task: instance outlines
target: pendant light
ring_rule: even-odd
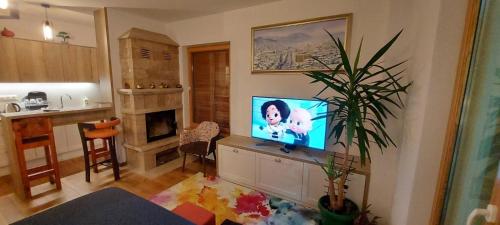
[[[42,4],[42,8],[43,6],[45,9],[45,20],[43,24],[43,31],[44,39],[47,40],[52,40],[53,38],[53,29],[51,24],[48,19],[47,13],[47,9],[50,8],[50,5],[46,4]]]
[[[9,4],[9,1],[7,0],[0,0],[0,9],[4,9],[4,10],[8,8]]]

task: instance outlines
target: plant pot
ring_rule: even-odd
[[[322,225],[352,225],[354,220],[358,216],[359,212],[359,207],[352,201],[346,198],[344,201],[344,208],[349,208],[348,212],[337,212],[328,210],[330,204],[328,195],[325,195],[318,200],[318,209],[319,207],[322,223]]]

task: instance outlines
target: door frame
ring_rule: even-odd
[[[479,19],[481,0],[469,0],[468,3],[464,30],[455,81],[454,90],[448,121],[442,156],[440,166],[435,192],[429,225],[439,225],[441,221],[443,207],[444,207],[450,172],[453,160],[455,143],[459,127],[462,107],[465,96],[466,85],[472,56],[476,32]]]
[[[227,50],[229,53],[229,64],[230,66],[230,58],[231,53],[230,48],[230,42],[229,41],[225,42],[221,42],[201,44],[187,46],[187,53],[188,85],[188,91],[189,113],[189,124],[188,128],[193,128],[199,124],[193,122],[194,115],[193,110],[193,97],[192,93],[193,83],[193,63],[192,54],[200,52],[218,51]],[[231,92],[231,85],[229,85],[229,92]],[[229,66],[229,72],[231,73],[231,67]],[[230,119],[230,110],[228,116]],[[230,101],[231,96],[229,96]]]

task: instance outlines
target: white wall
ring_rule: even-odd
[[[388,34],[387,29],[388,19],[387,15],[390,9],[388,0],[376,1],[312,0],[306,4],[299,0],[286,0],[208,16],[170,23],[166,25],[168,35],[183,46],[181,53],[181,77],[184,87],[188,87],[187,79],[186,52],[186,46],[191,45],[225,41],[229,41],[231,46],[230,58],[231,76],[230,108],[231,120],[231,134],[250,136],[251,105],[250,101],[252,95],[310,98],[319,90],[319,86],[309,84],[310,79],[300,74],[265,74],[251,75],[250,70],[250,61],[251,27],[297,20],[348,13],[353,13],[352,48],[356,48],[362,36],[364,39],[364,61],[387,41],[395,32]],[[374,205],[373,209],[376,214],[383,217],[383,224],[389,220],[391,212],[397,172],[397,151],[389,148],[382,158],[378,150],[373,151],[372,179],[369,199],[369,203]],[[186,110],[185,111],[185,125],[190,121]],[[187,94],[184,95],[184,105],[188,107]],[[400,128],[398,122],[395,126],[395,135]]]
[[[94,47],[96,46],[95,30],[94,25],[93,15],[57,8],[48,8],[48,17],[54,28],[54,35],[61,31],[67,32],[72,36],[68,43],[78,45]],[[45,19],[45,15],[41,6],[32,5],[27,3],[20,3],[19,5],[20,19],[0,19],[0,30],[6,27],[17,35],[15,37],[20,38],[43,41],[42,24]],[[55,37],[54,41],[59,43],[60,39]]]
[[[448,0],[436,1],[431,0],[427,1],[413,1],[413,5],[408,2],[398,9],[411,16],[413,23],[412,27],[418,35],[414,39],[414,51],[412,58],[413,63],[410,69],[411,79],[415,81],[415,86],[410,92],[405,122],[403,143],[402,144],[398,170],[399,170],[395,199],[391,220],[392,224],[405,224],[412,225],[427,224],[430,218],[435,190],[450,108],[465,19],[467,0]]]
[[[229,41],[231,45],[230,65],[231,69],[231,96],[230,109],[232,134],[248,136],[250,131],[250,99],[252,95],[283,96],[309,98],[318,91],[318,87],[307,84],[308,79],[299,75],[277,75],[267,74],[251,75],[250,70],[250,27],[346,13],[354,13],[351,48],[356,48],[360,38],[364,37],[364,56],[369,56],[401,29],[405,29],[404,33],[383,61],[388,64],[408,59],[407,69],[407,79],[415,82],[406,99],[407,108],[395,119],[389,120],[389,132],[394,136],[399,147],[388,149],[383,155],[376,149],[372,149],[372,178],[369,201],[373,206],[373,212],[382,218],[381,224],[408,225],[428,224],[430,214],[451,98],[457,60],[465,15],[466,0],[453,1],[449,0],[386,0],[380,1],[358,0],[312,0],[307,2],[298,0],[285,0],[203,17],[174,22],[166,24],[167,34],[182,46],[181,56],[181,80],[187,88],[186,46],[198,44]],[[185,92],[184,103],[188,108],[187,96]],[[185,125],[190,118],[185,114]]]

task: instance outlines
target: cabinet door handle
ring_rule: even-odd
[[[278,163],[281,163],[281,159],[277,158],[274,160],[274,161]]]
[[[233,149],[234,154],[235,153],[236,153],[240,152],[236,149]]]

